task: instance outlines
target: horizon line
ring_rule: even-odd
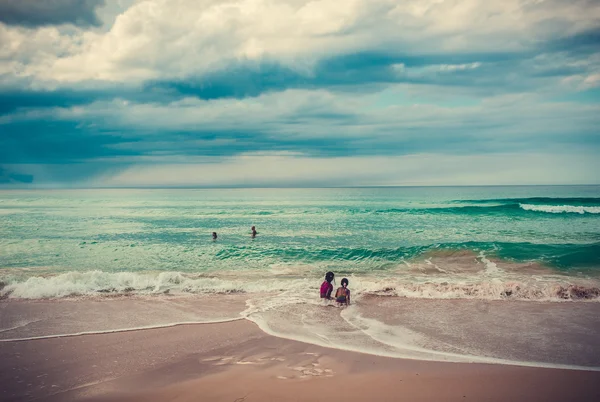
[[[341,189],[396,188],[440,188],[463,187],[589,187],[600,186],[600,182],[595,184],[472,184],[450,185],[370,185],[338,186],[245,186],[241,185],[221,186],[196,186],[192,185],[188,186],[159,186],[161,185],[153,186],[51,186],[47,187],[23,186],[0,186],[0,191],[5,190],[116,190],[121,189],[125,190],[142,189],[243,189]]]

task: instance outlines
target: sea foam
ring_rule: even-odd
[[[463,327],[459,320],[448,326],[448,310],[456,309],[456,304],[423,303],[400,299],[390,301],[357,299],[350,307],[339,309],[319,305],[314,299],[295,296],[291,293],[286,296],[279,296],[255,298],[248,301],[248,308],[242,315],[259,326],[261,330],[271,335],[326,347],[396,358],[467,363],[472,362],[572,369],[598,370],[590,365],[562,364],[565,360],[555,359],[555,353],[545,357],[548,346],[540,347],[534,355],[514,357],[503,349],[507,339],[514,339],[522,336],[527,343],[527,330],[517,336],[511,329],[506,327],[506,318],[511,315],[513,303],[494,304],[495,315],[487,315],[488,304],[478,308],[478,313],[490,329],[499,324],[503,327],[490,338],[495,342],[490,343],[490,339],[484,339],[469,331],[457,338],[446,338],[443,332],[455,333],[454,329]],[[518,321],[532,326],[537,324],[527,318],[532,313],[525,309],[525,314]],[[479,303],[468,302],[460,305],[469,311]],[[417,318],[417,326],[413,321],[414,317],[428,317],[428,322],[423,327],[423,318]],[[476,320],[465,325],[478,327]],[[532,305],[531,311],[536,311],[537,306]],[[500,312],[498,322],[494,316]]]
[[[89,271],[85,272],[71,272],[49,277],[31,277],[22,281],[8,281],[0,291],[0,298],[30,299],[59,298],[77,296],[100,297],[110,295],[154,295],[169,294],[173,295],[259,293],[279,294],[291,290],[299,294],[307,295],[318,292],[319,278],[306,277],[300,278],[287,278],[275,276],[259,276],[251,275],[234,277],[207,277],[176,272],[146,273]],[[561,276],[534,277],[523,275],[509,275],[504,273],[495,264],[480,256],[486,263],[486,270],[477,273],[435,277],[428,275],[398,273],[386,276],[359,275],[348,275],[354,294],[361,295],[390,296],[435,299],[470,299],[501,300],[506,299],[548,301],[581,300],[600,300],[600,284],[593,280],[571,280]]]
[[[48,277],[30,277],[24,281],[9,281],[0,291],[0,297],[31,299],[110,294],[152,294],[175,293],[208,294],[240,293],[249,292],[253,293],[278,291],[288,286],[300,286],[308,284],[307,280],[301,279],[284,283],[274,278],[261,278],[260,280],[226,279],[188,275],[178,272],[142,273],[125,272],[113,273],[96,270],[84,272],[70,272]]]
[[[545,205],[523,204],[519,204],[520,208],[529,211],[541,212],[552,213],[574,213],[583,214],[587,213],[594,214],[600,214],[600,206],[586,206],[564,205]]]

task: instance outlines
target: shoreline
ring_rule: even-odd
[[[433,362],[446,362],[542,368],[582,371],[600,371],[600,346],[595,335],[600,331],[600,304],[593,302],[549,302],[411,299],[392,297],[363,298],[360,303],[344,309],[323,306],[303,299],[289,300],[276,295],[263,295],[250,300],[246,294],[185,297],[132,298],[37,300],[14,300],[0,302],[0,346],[19,343],[169,329],[248,321],[265,335],[337,350],[393,359]]]
[[[171,400],[196,400],[200,394],[205,400],[230,401],[245,397],[246,402],[268,400],[295,401],[331,399],[337,386],[344,389],[348,400],[397,400],[400,384],[403,388],[402,399],[429,401],[474,399],[562,401],[571,399],[590,400],[600,395],[600,373],[596,371],[514,366],[492,364],[435,362],[384,357],[318,346],[268,335],[246,319],[226,323],[200,324],[60,338],[33,340],[0,344],[0,382],[5,385],[0,400],[10,401],[38,399],[52,401],[92,400],[96,401]],[[322,397],[326,391],[329,398]]]
[[[74,333],[39,336],[35,337],[7,339],[0,339],[0,343],[19,342],[33,341],[38,340],[77,337],[91,335],[99,335],[117,333],[122,333],[134,331],[143,331],[147,330],[169,328],[181,326],[202,325],[218,324],[244,320],[252,322],[244,317],[220,320],[211,322],[181,322],[166,324],[160,324],[141,327],[123,328],[121,329],[107,330],[89,331]],[[6,330],[11,330],[16,328],[10,328]]]
[[[263,329],[260,325],[248,318],[244,317],[227,319],[209,322],[180,322],[176,323],[152,325],[143,327],[137,327],[108,330],[91,331],[75,333],[50,335],[26,338],[4,339],[0,339],[0,345],[3,343],[9,343],[24,342],[79,337],[95,335],[117,334],[130,332],[145,331],[178,327],[213,325],[242,321],[247,322],[256,327],[267,336],[318,347],[328,349],[344,352],[360,354],[388,359],[413,361],[433,363],[468,364],[495,365],[515,367],[521,367],[547,369],[600,372],[600,367],[571,365],[567,364],[558,364],[538,362],[518,361],[492,358],[480,356],[460,356],[466,359],[472,359],[474,360],[456,361],[448,361],[433,359],[425,359],[406,357],[399,357],[352,349],[337,345],[328,346],[321,344],[301,340],[274,334]]]

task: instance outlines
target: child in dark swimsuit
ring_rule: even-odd
[[[330,300],[331,298],[331,294],[333,290],[333,286],[331,283],[334,278],[334,273],[332,272],[327,272],[326,277],[325,275],[325,280],[322,284],[320,290],[320,298],[323,299]]]
[[[347,306],[350,305],[350,291],[347,287],[349,282],[347,278],[343,278],[341,282],[342,286],[337,289],[335,297],[338,304],[338,306],[345,305]]]

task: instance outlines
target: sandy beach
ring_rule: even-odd
[[[251,322],[242,320],[227,323],[190,325],[123,332],[0,343],[0,400],[5,401],[142,401],[324,401],[342,397],[348,401],[465,401],[592,401],[600,399],[600,372],[594,371],[553,369],[484,364],[439,363],[388,358],[321,347],[267,335]]]

